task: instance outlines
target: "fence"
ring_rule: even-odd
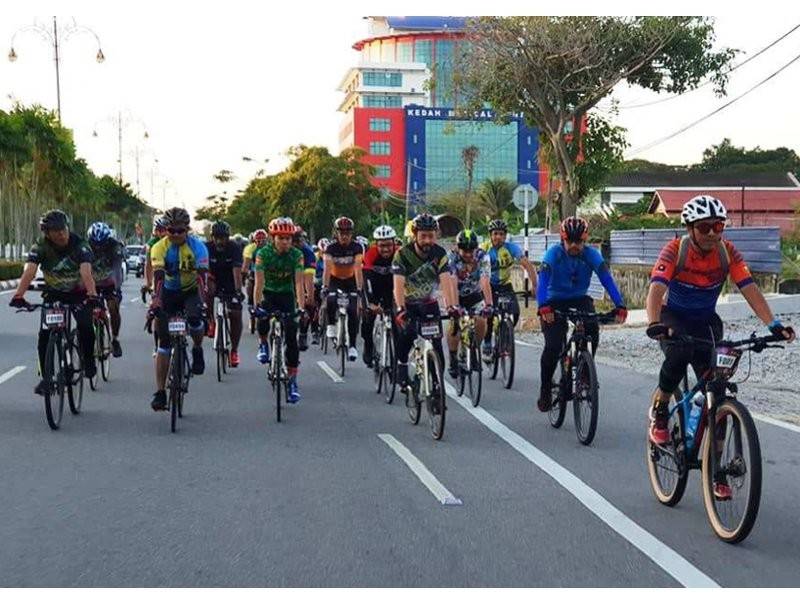
[[[685,229],[645,229],[641,230],[612,231],[610,239],[610,265],[635,265],[652,266],[656,261],[661,250],[669,241],[685,234]],[[778,227],[732,227],[725,230],[724,237],[733,243],[753,272],[776,274],[781,272],[782,258],[780,243],[780,231]]]

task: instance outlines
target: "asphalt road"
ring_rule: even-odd
[[[336,383],[315,364],[324,358],[316,346],[301,356],[301,404],[286,408],[283,423],[277,423],[264,369],[255,362],[255,338],[245,333],[241,367],[218,384],[213,371],[213,356],[206,343],[207,373],[192,380],[178,434],[171,434],[166,413],[155,414],[148,408],[153,386],[151,340],[142,330],[145,308],[136,298],[139,280],[129,279],[125,288],[122,342],[125,356],[113,362],[111,380],[96,392],[86,391],[82,415],[65,414],[60,432],[48,429],[41,400],[31,392],[36,382],[35,337],[38,316],[14,314],[7,294],[0,296],[0,381],[16,367],[26,368],[0,382],[0,586],[636,586],[800,586],[800,520],[796,508],[800,490],[800,433],[759,422],[764,468],[763,500],[755,529],[744,543],[732,547],[717,540],[707,523],[695,471],[682,504],[672,509],[659,505],[650,492],[644,458],[645,412],[654,377],[600,365],[601,411],[598,434],[592,447],[581,447],[574,434],[571,413],[563,429],[555,431],[535,408],[539,354],[532,348],[518,346],[518,375],[511,392],[488,380],[480,409],[472,410],[449,398],[445,439],[435,443],[423,418],[419,426],[411,425],[401,404],[387,405],[373,390],[371,374],[361,362],[350,365],[344,383]],[[414,456],[460,504],[443,505],[379,433],[390,435]]]

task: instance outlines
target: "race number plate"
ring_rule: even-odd
[[[170,319],[168,325],[168,329],[171,334],[182,334],[186,332],[186,324],[185,320],[179,319]]]
[[[736,356],[734,356],[723,354],[717,354],[716,365],[719,368],[724,368],[729,369],[733,367],[736,361]]]
[[[338,306],[341,307],[348,307],[349,305],[349,298],[348,298],[344,296],[340,296],[342,297],[338,297],[337,302]]]
[[[440,337],[441,335],[440,323],[436,322],[430,322],[428,323],[423,323],[420,328],[420,332],[423,337],[429,338],[436,337]]]
[[[63,311],[57,310],[53,310],[51,311],[47,311],[45,315],[45,322],[47,326],[55,326],[62,325],[65,320],[65,315]]]

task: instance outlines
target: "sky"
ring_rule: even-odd
[[[73,21],[98,33],[106,62],[96,63],[97,42],[91,33],[74,33],[62,40],[61,84],[62,120],[73,131],[78,152],[97,174],[117,174],[117,117],[122,111],[123,135],[123,178],[137,188],[136,149],[139,155],[139,195],[155,207],[181,204],[196,210],[209,195],[241,189],[260,167],[273,174],[288,165],[286,150],[295,144],[323,145],[338,153],[338,132],[343,115],[335,111],[343,95],[335,89],[344,73],[360,59],[351,44],[368,35],[364,14],[424,14],[448,12],[420,3],[374,3],[313,9],[310,3],[294,3],[277,11],[270,3],[246,3],[230,0],[212,11],[198,4],[190,11],[163,3],[116,3],[117,12],[109,13],[107,4],[60,2],[59,24],[65,30]],[[707,114],[800,55],[800,29],[771,50],[731,74],[727,100],[716,98],[710,87],[646,108],[623,108],[613,121],[628,129],[629,156],[680,165],[699,161],[704,149],[728,137],[739,146],[788,147],[800,152],[800,120],[797,107],[800,78],[800,61],[726,110],[671,140],[634,155],[634,151]],[[55,74],[51,46],[35,32],[19,32],[13,42],[18,59],[12,63],[5,59],[14,32],[35,22],[52,29],[51,5],[0,8],[0,109],[9,109],[14,101],[55,107]],[[717,45],[740,49],[739,62],[800,23],[800,18],[765,3],[757,13],[717,16]],[[639,88],[614,91],[622,107],[661,98]],[[232,170],[238,179],[224,187],[211,177],[222,168]],[[525,12],[502,4],[492,6],[500,15]],[[459,3],[460,13],[479,14],[486,9]],[[257,160],[244,163],[243,155]]]

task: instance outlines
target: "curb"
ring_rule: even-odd
[[[0,291],[3,291],[16,288],[21,280],[19,278],[14,280],[10,280],[0,281]]]

